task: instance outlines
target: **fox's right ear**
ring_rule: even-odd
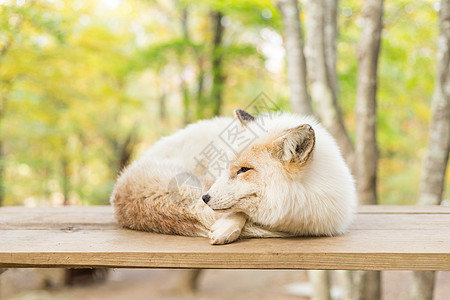
[[[234,112],[236,116],[240,122],[243,127],[244,127],[249,123],[255,120],[255,117],[253,116],[249,113],[241,109],[235,109]]]
[[[283,162],[293,162],[302,165],[307,162],[311,155],[315,144],[315,135],[314,131],[310,125],[305,124],[289,130],[285,133],[273,141],[273,155]]]

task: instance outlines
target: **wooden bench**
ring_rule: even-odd
[[[359,208],[357,218],[348,234],[336,237],[322,237],[242,240],[228,245],[218,246],[211,246],[206,238],[196,238],[166,235],[135,231],[119,228],[113,216],[113,209],[108,206],[91,206],[87,207],[47,207],[43,208],[7,207],[0,208],[0,268],[37,267],[56,267],[79,268],[83,267],[130,268],[203,268],[246,269],[337,269],[360,270],[450,270],[450,207],[384,206],[363,206]]]

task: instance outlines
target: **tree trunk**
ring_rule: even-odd
[[[370,300],[381,299],[381,272],[377,271],[352,271],[352,282],[351,299],[356,300]]]
[[[353,285],[353,275],[354,271],[344,270],[342,270],[340,275],[340,279],[342,287],[342,300],[350,300],[352,299]]]
[[[116,171],[115,173],[118,174],[128,165],[131,159],[133,152],[136,147],[138,143],[137,126],[135,125],[129,132],[117,150],[118,158],[119,158]]]
[[[166,104],[167,96],[165,92],[163,90],[159,96],[159,114],[158,112],[159,118],[162,122],[163,121],[167,119],[167,108]]]
[[[356,112],[357,129],[356,133],[357,139],[356,149],[357,189],[358,200],[360,204],[377,204],[376,184],[378,155],[376,137],[376,104],[377,82],[377,70],[382,28],[383,0],[365,0],[363,7],[363,26],[360,43],[358,48],[359,60]],[[352,273],[353,283],[352,299],[359,299],[372,300],[380,299],[381,295],[381,288],[380,281],[381,273],[378,271],[357,271]]]
[[[0,78],[0,140],[0,206],[2,206],[5,197],[4,176],[5,169],[4,144],[2,133],[2,124],[5,113],[8,100],[8,96],[14,82],[13,78],[6,79]],[[10,28],[11,32],[13,32],[6,40],[0,50],[0,69],[2,66],[2,62],[13,45],[14,43],[13,37],[20,33],[24,20],[23,15],[19,15],[19,19],[13,28]],[[29,7],[33,7],[36,1],[34,0],[29,3]]]
[[[202,119],[204,116],[204,106],[205,106],[203,93],[204,85],[205,72],[203,58],[202,53],[197,52],[195,48],[193,51],[197,61],[198,70],[197,83],[197,95],[195,111],[195,119]],[[188,4],[185,4],[181,1],[177,1],[177,5],[181,7],[181,27],[184,39],[191,45],[191,40],[189,32],[189,13]],[[189,118],[187,108],[186,106],[189,106],[189,101],[188,94],[184,93],[188,91],[187,89],[183,88],[184,92],[183,91],[184,106],[185,124],[187,124]]]
[[[5,189],[4,176],[6,167],[6,163],[4,148],[3,123],[3,121],[8,103],[9,97],[10,92],[13,86],[14,79],[10,78],[8,79],[0,78],[0,206],[2,206],[4,202],[5,198]],[[6,42],[6,44],[0,50],[0,68],[3,67],[1,63],[7,53],[12,45],[12,38]],[[23,22],[21,20],[20,24]]]
[[[338,86],[336,68],[337,18],[337,0],[317,0],[315,1],[309,1],[307,5],[307,23],[306,55],[309,78],[311,79],[311,94],[313,102],[317,103],[318,112],[323,124],[327,129],[335,138],[342,151],[347,163],[353,171],[354,169],[354,160],[355,153],[353,145],[348,134],[342,117],[342,113],[338,104]]]
[[[410,300],[432,300],[433,298],[434,287],[435,277],[435,271],[414,271],[412,281],[410,292]]]
[[[113,154],[108,164],[110,176],[112,179],[117,177],[120,173],[129,163],[131,161],[132,155],[138,143],[138,130],[137,132],[138,123],[135,123],[133,127],[124,136],[113,131],[114,132],[107,131],[105,134],[105,140],[107,141],[108,147],[112,150]],[[80,140],[84,140],[82,136],[80,136]]]
[[[198,283],[199,277],[203,271],[202,269],[185,269],[187,270],[182,270],[182,273],[179,281],[176,288],[178,292],[183,293],[192,293],[196,291],[198,287]]]
[[[190,123],[190,101],[189,88],[182,75],[180,77],[180,84],[182,97],[183,115],[183,124],[186,125]],[[188,8],[185,6],[183,6],[181,14],[181,23],[182,31],[184,39],[188,42],[190,42],[190,38],[188,24],[188,19],[189,15],[188,12]],[[179,63],[181,66],[182,64],[181,59]]]
[[[64,153],[61,161],[62,175],[62,180],[63,200],[63,204],[64,206],[69,205],[70,182],[70,173],[69,160],[65,154]]]
[[[225,77],[223,73],[223,68],[222,64],[223,62],[222,39],[223,41],[224,27],[221,22],[223,16],[221,12],[212,12],[212,18],[214,26],[214,34],[212,56],[212,86],[211,97],[213,104],[213,114],[216,116],[221,114],[222,103],[223,93],[223,89]]]
[[[314,293],[312,298],[310,299],[317,300],[329,300],[331,299],[330,290],[331,285],[330,280],[330,272],[325,270],[312,270],[308,271],[308,276],[310,281],[313,286]]]
[[[12,84],[8,81],[4,82],[0,82],[0,91],[1,95],[0,102],[0,206],[2,206],[4,202],[5,194],[4,178],[5,168],[5,158],[4,147],[3,124],[3,120],[8,100],[8,95]]]
[[[183,36],[184,36],[186,40],[190,40],[189,33],[188,21],[189,13],[187,6],[184,6],[182,10],[181,17],[181,21]]]
[[[439,16],[439,29],[440,33],[438,38],[437,57],[437,70],[435,88],[433,97],[431,110],[432,116],[429,133],[429,140],[423,161],[418,202],[419,205],[437,205],[441,203],[445,182],[445,175],[448,162],[450,147],[450,37],[450,0],[441,0]],[[435,272],[431,271],[414,271],[413,276],[410,294],[410,298],[414,300],[433,300]]]
[[[5,164],[3,142],[3,137],[1,131],[1,127],[0,129],[0,206],[2,206],[4,202],[5,196],[4,177],[5,168]],[[1,121],[0,124],[1,126]]]
[[[196,119],[200,119],[204,118],[204,111],[205,107],[203,91],[204,90],[205,74],[203,58],[200,53],[197,58],[198,66],[199,73],[197,79],[197,93],[196,114]]]
[[[429,133],[429,141],[423,162],[418,203],[422,205],[437,205],[441,203],[444,186],[446,169],[449,155],[450,143],[450,0],[442,0],[440,7],[439,20],[440,33],[438,38],[437,61],[437,70],[435,88],[431,109],[432,117]]]
[[[325,54],[327,70],[330,85],[334,95],[335,95],[336,99],[339,99],[339,86],[337,70],[336,66],[337,62],[337,52],[338,30],[337,17],[338,19],[338,0],[325,0],[324,3],[325,7],[324,16],[324,32]]]
[[[189,91],[186,83],[185,83],[183,78],[180,78],[181,82],[182,101],[183,111],[183,124],[186,125],[190,123],[190,114],[189,110],[190,104],[190,100]]]
[[[363,26],[360,43],[358,48],[359,56],[358,83],[357,90],[356,110],[357,132],[356,160],[357,168],[357,185],[358,199],[360,204],[377,204],[376,184],[377,164],[378,158],[376,136],[376,104],[377,82],[377,69],[382,27],[383,0],[365,0],[363,8]]]
[[[281,13],[284,26],[284,40],[287,64],[287,72],[290,90],[290,99],[292,107],[296,113],[307,115],[314,115],[311,105],[307,88],[306,63],[303,51],[303,37],[301,25],[299,17],[299,10],[297,0],[282,0],[277,2],[277,5]]]

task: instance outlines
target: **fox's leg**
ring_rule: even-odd
[[[296,235],[294,235],[289,233],[273,231],[263,228],[259,225],[253,223],[249,221],[247,221],[241,233],[240,237],[243,238],[263,238],[284,237],[292,237]]]
[[[242,213],[230,213],[218,219],[213,224],[209,233],[210,243],[214,245],[218,245],[230,243],[238,239],[245,224],[247,220],[246,216]]]
[[[239,238],[259,238],[282,237],[292,237],[292,234],[272,231],[261,227],[248,221],[244,213],[230,213],[219,218],[211,225],[211,229],[208,235],[210,239],[210,243],[214,245],[218,245],[230,243],[235,241]]]

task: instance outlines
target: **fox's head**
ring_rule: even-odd
[[[281,231],[301,231],[303,226],[308,226],[303,222],[321,222],[309,219],[316,214],[315,210],[323,212],[330,207],[336,206],[335,212],[342,217],[349,219],[345,210],[352,211],[353,205],[348,205],[354,200],[354,193],[353,180],[333,139],[326,133],[325,139],[331,139],[331,144],[320,142],[320,148],[331,147],[330,169],[324,168],[327,163],[319,160],[327,159],[327,155],[323,155],[325,149],[317,149],[316,132],[311,124],[296,124],[296,126],[285,128],[293,123],[292,115],[288,115],[289,122],[284,122],[282,116],[268,124],[264,134],[246,148],[230,162],[229,168],[212,186],[202,198],[205,203],[214,210],[220,212],[241,212],[247,215],[251,221]],[[234,111],[242,126],[250,128],[257,120],[247,112],[240,110]],[[321,228],[305,233],[318,234],[334,234],[343,229],[336,225],[332,230]],[[343,203],[336,193],[347,193],[348,203]],[[314,124],[321,132],[325,130],[319,124]],[[342,223],[338,216],[336,221]]]

